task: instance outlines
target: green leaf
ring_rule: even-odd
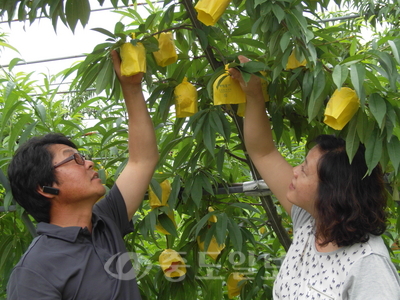
[[[208,213],[200,219],[195,226],[194,225],[189,235],[191,235],[193,232],[194,230],[195,234],[193,235],[197,237],[204,226],[207,222],[210,217],[217,214],[217,212],[213,211],[215,212],[210,212]]]
[[[181,167],[186,162],[188,157],[189,157],[192,150],[192,146],[194,146],[190,143],[183,147],[183,149],[178,152],[177,156],[174,157],[173,164],[173,170],[175,170]]]
[[[224,213],[222,213],[217,215],[217,219],[215,235],[217,242],[220,245],[224,243],[225,242],[226,232],[228,224],[228,218],[226,214]]]
[[[159,46],[158,41],[155,37],[149,37],[143,40],[142,41],[143,45],[145,48],[147,52],[155,52],[159,50]]]
[[[22,59],[18,58],[15,58],[11,60],[9,66],[9,70],[11,71],[14,67],[15,66],[20,62],[26,62]]]
[[[226,150],[225,146],[223,146],[219,148],[217,152],[216,159],[217,170],[220,175],[222,175],[223,171],[224,160],[225,156],[225,150]]]
[[[116,35],[109,31],[103,28],[92,28],[91,30],[101,33],[110,37],[114,39],[116,38]]]
[[[9,81],[7,82],[6,91],[4,97],[7,100],[8,99],[10,95],[13,91],[16,86],[16,85],[13,81]]]
[[[398,72],[396,68],[396,64],[392,56],[385,52],[378,51],[376,50],[372,50],[371,53],[372,53],[378,57],[380,65],[384,71],[385,72],[379,71],[385,78],[387,78],[390,84],[390,88],[394,91],[397,91],[397,85]],[[375,69],[379,70],[379,66],[374,66]]]
[[[202,48],[205,49],[208,47],[208,39],[207,35],[204,31],[200,29],[194,28],[194,31],[198,37],[200,43]]]
[[[168,7],[164,14],[164,15],[160,21],[158,28],[159,31],[164,30],[162,29],[168,28],[171,24],[173,20],[175,5],[172,5]]]
[[[171,185],[171,192],[167,201],[170,208],[173,209],[175,208],[180,192],[181,188],[181,177],[178,175],[176,175]]]
[[[291,35],[290,32],[285,32],[282,36],[281,40],[280,41],[280,45],[282,52],[285,52],[286,48],[287,49],[291,39]]]
[[[323,71],[320,71],[314,79],[313,89],[311,93],[310,100],[308,107],[308,121],[310,122],[317,116],[321,109],[325,99],[325,96],[323,92],[325,88],[326,83],[325,76]]]
[[[209,116],[207,116],[205,121],[203,124],[202,128],[203,138],[203,142],[206,148],[213,157],[215,155],[214,150],[215,150],[215,146],[216,134],[214,130],[211,126],[209,120],[210,119]]]
[[[381,83],[377,77],[375,72],[372,72],[368,70],[366,70],[366,77],[374,84],[376,89],[381,90],[385,89],[383,88]]]
[[[35,105],[35,110],[41,121],[45,124],[47,119],[46,109],[41,103]]]
[[[284,19],[286,14],[284,10],[279,6],[280,2],[276,2],[273,6],[272,4],[272,10],[279,23]]]
[[[377,128],[374,128],[365,144],[366,148],[365,157],[366,162],[368,167],[369,173],[373,170],[378,163],[381,157],[383,148],[382,145],[382,137],[381,137]]]
[[[265,47],[265,44],[260,41],[248,38],[232,38],[231,41],[233,43],[235,43],[239,45],[243,45],[255,47],[257,49],[264,47]]]
[[[146,18],[145,25],[145,30],[148,30],[153,28],[156,22],[158,17],[159,17],[159,12],[155,13],[154,13],[150,15]]]
[[[313,88],[314,78],[312,73],[308,71],[306,71],[302,82],[302,97],[304,101],[307,97],[309,97],[312,92]]]
[[[214,82],[218,79],[218,77],[225,73],[225,72],[224,68],[221,67],[216,70],[215,71],[211,76],[208,81],[207,86],[208,97],[211,99],[213,99],[213,86]]]
[[[173,236],[176,237],[178,236],[177,231],[173,222],[169,217],[167,214],[164,213],[158,216],[158,220],[161,226],[169,233]]]
[[[100,71],[97,77],[96,84],[96,93],[99,94],[109,85],[113,78],[114,70],[113,64],[111,60],[106,60],[102,66],[99,66],[100,70]]]
[[[214,195],[214,189],[213,191],[212,186],[208,176],[203,172],[200,172],[197,176],[201,179],[202,182],[202,186],[204,190],[208,192],[209,194]],[[209,174],[209,175],[211,179],[211,174]]]
[[[270,111],[272,120],[273,130],[275,134],[277,142],[278,141],[279,141],[282,135],[282,134],[284,127],[283,117],[282,112],[278,109],[280,108],[274,107],[276,108]]]
[[[246,18],[239,21],[237,25],[233,31],[231,35],[234,36],[242,36],[248,34],[251,30],[253,24],[250,19],[248,19]]]
[[[209,116],[210,123],[212,127],[215,131],[219,133],[226,139],[227,139],[227,136],[225,134],[224,127],[222,122],[220,118],[220,113],[219,115],[218,111],[210,111]]]
[[[260,213],[257,209],[250,205],[250,204],[242,202],[236,202],[238,203],[234,203],[229,206],[241,208],[242,209],[251,211],[258,214],[259,213]]]
[[[61,124],[65,125],[65,129],[66,128],[69,130],[75,127],[78,130],[79,134],[83,131],[81,127],[76,123],[69,120],[61,120],[59,124]]]
[[[204,250],[206,253],[208,249],[211,241],[215,233],[216,229],[216,224],[213,224],[212,226],[207,229],[206,234],[204,240]]]
[[[392,50],[393,55],[395,58],[398,64],[400,64],[400,40],[395,41],[389,40],[388,42]]]
[[[146,216],[144,219],[144,222],[147,230],[146,231],[142,231],[142,234],[145,236],[147,236],[147,232],[149,229],[152,233],[155,229],[155,228],[157,221],[157,217],[156,212],[159,210],[151,210]]]
[[[311,32],[313,31],[308,30],[308,24],[306,19],[299,10],[296,9],[298,8],[293,8],[291,11],[296,18],[306,38],[306,42],[308,43],[314,36],[315,35]]]
[[[30,137],[33,130],[36,126],[38,122],[39,121],[34,121],[36,122],[33,122],[27,126],[20,137],[19,142],[21,144],[28,140],[29,136]]]
[[[15,246],[13,242],[13,235],[9,235],[9,236],[2,237],[2,240],[0,246],[0,250],[2,254],[0,258],[0,266],[1,270],[4,270],[4,266],[7,261],[10,260]]]
[[[365,59],[365,55],[356,55],[348,57],[341,62],[342,64],[347,65],[352,65],[359,62],[364,60]]]
[[[357,132],[361,142],[365,144],[367,137],[368,119],[364,112],[359,112],[357,116]]]
[[[162,189],[159,182],[153,178],[152,178],[150,182],[150,186],[152,191],[154,192],[158,199],[162,199]]]
[[[99,99],[96,97],[86,101],[79,106],[73,110],[72,115],[74,115],[80,112],[89,107],[90,107],[90,105],[94,103],[98,103]],[[94,105],[90,108],[95,108],[98,106]]]
[[[360,140],[357,134],[357,117],[353,117],[350,121],[348,125],[348,132],[346,138],[346,152],[348,155],[350,163],[351,163],[358,149],[360,142]],[[357,112],[360,113],[362,112]]]
[[[255,73],[261,71],[267,70],[269,68],[264,63],[255,61],[248,61],[250,62],[243,63],[239,69],[244,72],[251,73]]]
[[[233,219],[229,218],[228,220],[228,224],[227,224],[230,240],[232,241],[233,247],[235,250],[240,252],[242,249],[243,243],[243,239],[240,228]]]
[[[193,181],[193,183],[191,187],[191,193],[190,193],[193,200],[197,207],[201,207],[200,206],[201,199],[203,195],[203,182],[200,176],[196,176]]]
[[[337,87],[337,89],[340,89],[342,86],[347,77],[349,72],[347,66],[343,65],[336,65],[333,71],[332,75],[333,81]]]
[[[25,129],[26,125],[27,124],[31,123],[33,121],[31,115],[27,114],[21,114],[19,120],[12,125],[10,135],[9,134],[8,148],[10,152],[13,152],[19,141],[19,138],[22,134]]]
[[[5,175],[2,169],[0,169],[0,183],[6,190],[7,191],[11,191],[11,190],[10,186],[9,181]]]
[[[13,196],[11,190],[8,190],[5,195],[4,200],[4,207],[6,211],[7,211],[10,205],[12,204],[13,200]]]
[[[79,84],[80,84],[80,92],[83,92],[87,90],[97,78],[99,72],[99,68],[100,68],[102,63],[98,64],[100,65],[97,64],[94,66],[88,69],[83,75],[82,80]]]
[[[79,19],[81,23],[84,28],[87,24],[89,19],[90,13],[90,5],[89,0],[67,0],[65,8],[65,12],[68,24],[72,31],[74,32],[78,21]]]
[[[400,142],[397,136],[392,136],[391,140],[387,144],[387,148],[390,160],[391,160],[393,167],[395,171],[395,175],[398,172],[400,164],[400,157],[399,153],[400,147]]]
[[[365,69],[364,65],[363,65],[359,63],[351,65],[350,70],[351,80],[352,82],[358,97],[360,98],[361,106],[363,107],[365,103],[365,93],[363,85],[365,78]]]
[[[374,93],[370,95],[369,100],[369,107],[372,114],[376,120],[378,124],[379,128],[381,128],[384,124],[383,120],[384,121],[386,113],[386,109],[387,107],[385,101],[379,94],[375,93]]]
[[[164,93],[161,98],[158,109],[158,112],[161,118],[161,120],[165,121],[167,120],[171,105],[173,105],[173,95],[174,89],[173,87],[169,87],[164,90]]]
[[[6,47],[13,50],[14,51],[18,53],[20,52],[17,50],[17,49],[10,45],[2,41],[0,41],[0,47]]]
[[[354,37],[351,41],[351,43],[349,52],[351,56],[354,56],[357,50],[357,39],[354,39]]]

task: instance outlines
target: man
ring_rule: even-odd
[[[93,163],[79,154],[75,145],[64,136],[57,134],[49,134],[42,137],[32,139],[20,147],[9,166],[8,174],[14,198],[22,206],[39,222],[37,229],[39,235],[32,243],[11,274],[7,289],[8,299],[140,299],[140,295],[134,276],[124,276],[133,267],[131,263],[120,265],[122,260],[114,259],[117,253],[127,253],[122,236],[132,231],[132,217],[140,205],[148,186],[158,160],[158,153],[153,125],[148,113],[141,87],[142,73],[127,77],[120,74],[121,61],[117,51],[111,51],[115,71],[121,84],[129,119],[128,124],[128,144],[129,158],[126,166],[107,195],[98,201],[105,193],[105,189],[93,167]]]

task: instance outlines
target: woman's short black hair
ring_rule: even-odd
[[[369,174],[365,159],[365,147],[361,143],[351,163],[346,152],[345,141],[341,138],[330,135],[321,135],[316,140],[317,146],[321,150],[322,155],[318,163],[318,175],[319,179],[318,192],[316,204],[316,235],[323,240],[322,246],[332,241],[339,246],[345,246],[368,241],[370,235],[381,235],[386,230],[386,215],[385,210],[387,202],[387,197],[384,185],[382,170],[379,164]]]
[[[76,149],[76,145],[65,136],[57,133],[51,133],[40,137],[36,137],[32,138],[20,146],[12,159],[8,168],[8,176],[13,196],[16,201],[20,205],[39,222],[49,222],[49,214],[51,203],[49,199],[37,192],[38,188],[44,186],[51,186],[58,181],[54,174],[52,159],[53,155],[48,149],[49,146],[55,144],[64,144]]]

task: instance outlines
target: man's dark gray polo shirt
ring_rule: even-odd
[[[92,220],[93,226],[91,234],[87,228],[73,227],[61,227],[46,223],[39,223],[37,227],[38,237],[34,239],[29,248],[14,269],[12,273],[7,287],[8,299],[61,299],[65,300],[74,299],[82,300],[87,299],[129,299],[133,300],[140,299],[140,295],[133,271],[132,263],[126,259],[127,250],[122,237],[133,230],[133,223],[128,220],[126,207],[119,189],[115,185],[107,195],[94,206]]]

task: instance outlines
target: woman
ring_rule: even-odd
[[[350,165],[343,139],[325,135],[320,136],[302,164],[294,168],[284,159],[275,146],[268,117],[265,111],[265,106],[259,77],[253,76],[246,85],[238,70],[230,69],[231,76],[239,81],[247,97],[246,111],[244,122],[244,132],[246,148],[260,174],[284,208],[292,218],[294,229],[294,239],[275,281],[273,291],[274,299],[400,299],[400,279],[380,235],[385,231],[385,214],[386,200],[381,170],[379,165],[366,177],[367,167],[365,163],[365,148],[361,145]],[[240,62],[244,63],[250,60],[239,55]]]

